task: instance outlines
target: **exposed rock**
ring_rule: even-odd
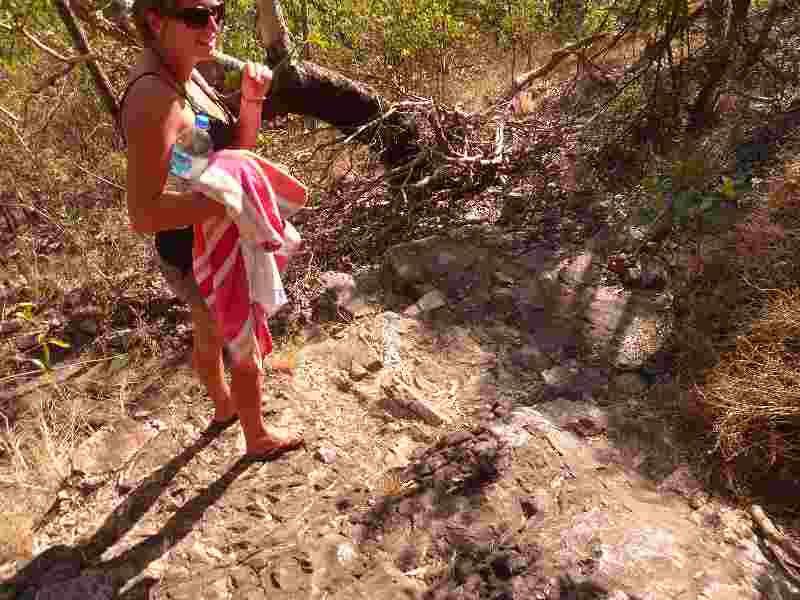
[[[439,290],[433,289],[424,295],[414,304],[409,307],[404,311],[404,315],[411,317],[416,317],[422,314],[429,312],[447,305],[447,298]]]
[[[351,366],[349,373],[351,378],[355,381],[361,381],[368,376],[369,373],[365,367],[359,363],[354,361]]]
[[[567,283],[575,285],[586,285],[591,281],[592,275],[592,269],[598,260],[592,252],[585,252],[560,264],[560,275]]]
[[[489,251],[453,238],[442,236],[432,236],[423,239],[394,246],[387,252],[384,263],[384,277],[388,287],[401,291],[413,289],[413,286],[426,283],[432,284],[449,295],[457,296],[481,278],[480,269],[474,269],[478,265],[488,266]]]
[[[336,461],[338,453],[336,449],[330,446],[322,446],[317,449],[316,454],[317,459],[326,464],[330,464]]]
[[[444,294],[438,290],[432,290],[426,294],[417,301],[417,305],[422,313],[439,308],[447,304],[447,299]]]
[[[572,371],[566,367],[558,365],[543,371],[540,373],[545,383],[551,386],[563,386],[569,383],[573,375]]]
[[[69,482],[69,503],[38,534],[41,545],[80,529],[81,521],[110,523],[111,533],[124,532],[90,560],[99,570],[119,562],[141,575],[143,562],[165,561],[157,592],[167,600],[212,598],[370,600],[614,598],[652,600],[675,597],[756,600],[766,577],[785,585],[738,514],[709,497],[687,467],[652,469],[668,431],[641,403],[616,402],[607,413],[586,398],[607,389],[610,369],[630,331],[661,317],[656,301],[583,285],[592,258],[582,255],[558,268],[544,248],[522,260],[503,264],[468,241],[436,237],[431,245],[406,245],[405,259],[415,293],[442,290],[451,308],[440,312],[442,328],[388,312],[339,329],[338,338],[307,341],[290,393],[279,374],[269,383],[277,388],[267,409],[270,423],[303,422],[310,453],[296,452],[273,462],[254,466],[235,460],[244,449],[238,427],[198,443],[196,426],[174,426],[185,418],[173,401],[148,403],[138,416],[171,423],[170,428],[141,446],[148,431],[122,428],[95,437],[76,453],[76,464],[101,474],[126,464],[115,487],[110,477],[93,476],[94,488]],[[457,417],[459,429],[442,435],[415,422],[386,419],[375,407],[435,424]],[[26,580],[38,588],[87,576],[79,559],[46,585],[40,571]],[[468,303],[493,320],[488,326],[446,321]],[[623,373],[611,385],[619,393],[645,392],[646,384],[637,373]],[[184,393],[180,371],[164,394]],[[589,364],[585,346],[610,361]],[[481,414],[486,426],[461,421],[461,416]],[[398,370],[370,376],[368,368],[379,372],[384,361]],[[501,326],[495,318],[510,307]],[[195,422],[200,402],[190,407]],[[152,473],[151,486],[138,483]],[[389,362],[390,347],[399,361]],[[637,420],[653,424],[636,429]]]
[[[382,403],[382,407],[393,415],[402,418],[419,418],[429,425],[438,426],[444,423],[448,419],[427,401],[421,398],[415,390],[395,377],[393,380],[380,385],[386,395]]]
[[[640,374],[633,372],[626,372],[618,375],[614,378],[611,386],[613,391],[626,396],[630,396],[643,394],[647,390],[648,386],[647,382]]]
[[[582,437],[589,437],[604,433],[608,427],[608,419],[601,409],[593,405],[584,402],[572,401],[561,398],[554,401],[545,403],[537,406],[540,411],[546,415],[557,425],[563,429],[570,431]]]
[[[347,273],[332,271],[328,271],[320,274],[319,279],[323,289],[323,293],[327,293],[331,294],[337,306],[344,306],[355,296],[356,284],[353,276]]]
[[[79,446],[73,455],[73,469],[87,475],[97,475],[120,468],[159,432],[145,424],[131,419],[125,419],[115,424],[97,431]]]
[[[597,288],[588,292],[590,296],[584,314],[587,325],[582,333],[586,343],[597,355],[610,359],[614,365],[624,369],[633,369],[641,367],[653,354],[660,350],[667,338],[670,326],[662,304],[652,299],[640,295],[622,294],[608,288]]]
[[[698,499],[703,492],[703,485],[691,472],[690,468],[686,465],[682,465],[676,469],[666,478],[659,484],[659,490],[677,493],[691,500]]]
[[[359,317],[367,315],[372,309],[368,303],[359,292],[354,277],[348,273],[333,271],[326,271],[319,276],[322,287],[320,294],[314,301],[314,312],[319,320],[324,321],[336,320],[343,311],[349,317]]]

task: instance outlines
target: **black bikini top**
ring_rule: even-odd
[[[234,145],[236,118],[228,108],[209,87],[206,83],[193,75],[193,80],[213,103],[222,110],[227,120],[220,119],[212,115],[208,115],[207,110],[198,105],[181,86],[169,80],[156,71],[147,71],[136,76],[127,86],[123,93],[119,102],[119,109],[120,121],[125,101],[134,84],[145,76],[156,76],[169,85],[182,97],[187,101],[195,114],[206,114],[209,119],[209,134],[216,150],[222,149]],[[127,142],[123,129],[120,122],[120,129],[125,145]]]

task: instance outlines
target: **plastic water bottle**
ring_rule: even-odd
[[[184,130],[173,145],[170,161],[170,174],[185,180],[195,179],[206,169],[213,146],[209,131],[209,120],[207,115],[198,114],[195,119],[194,127]]]

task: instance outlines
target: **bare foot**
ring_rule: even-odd
[[[304,440],[301,434],[297,433],[290,433],[285,430],[281,430],[274,428],[270,428],[264,436],[260,437],[252,444],[248,444],[247,449],[247,457],[254,460],[271,460],[285,453],[298,448],[304,444]]]

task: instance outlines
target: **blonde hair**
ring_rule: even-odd
[[[134,0],[132,10],[133,20],[140,38],[145,45],[152,43],[156,39],[147,22],[146,16],[149,11],[154,11],[157,13],[176,9],[176,0]]]

